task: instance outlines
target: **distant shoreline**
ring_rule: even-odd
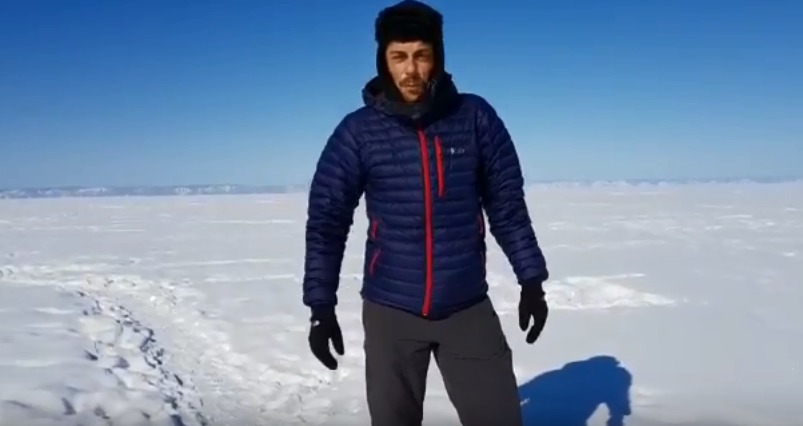
[[[88,198],[142,196],[154,197],[159,196],[224,195],[288,194],[306,192],[308,185],[258,185],[236,184],[218,184],[204,185],[193,185],[133,186],[84,187],[76,186],[7,189],[0,189],[0,199],[65,198]],[[530,181],[527,186],[578,187],[643,187],[677,185],[712,184],[726,184],[741,183],[748,184],[803,183],[803,178],[732,178],[730,179],[650,179],[576,180]]]

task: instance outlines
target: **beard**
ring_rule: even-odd
[[[418,101],[423,96],[425,89],[426,83],[422,79],[415,77],[407,78],[399,82],[399,88],[403,97],[406,101],[411,102]]]
[[[425,87],[425,83],[423,79],[419,76],[410,76],[402,79],[399,83],[400,87],[406,90],[410,90],[421,91]]]

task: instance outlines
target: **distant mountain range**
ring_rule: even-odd
[[[83,187],[76,186],[70,187],[53,187],[10,189],[0,189],[0,199],[47,198],[76,197],[114,197],[137,196],[173,196],[204,195],[267,194],[296,192],[306,189],[305,185],[294,186],[221,184],[222,185],[185,185],[169,186]]]
[[[77,186],[7,189],[0,189],[0,199],[60,198],[71,197],[114,197],[137,196],[165,196],[263,194],[295,193],[305,191],[308,185],[252,185],[234,184],[198,185],[150,186],[133,186],[83,187]],[[531,185],[542,185],[566,187],[579,186],[659,186],[685,184],[726,183],[760,183],[803,182],[803,180],[792,178],[765,179],[761,178],[752,179],[740,178],[731,179],[685,179],[663,180],[652,179],[606,180],[537,181],[530,182]]]

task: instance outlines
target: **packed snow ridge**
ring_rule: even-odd
[[[35,300],[39,303],[28,309],[6,308],[0,310],[0,318],[4,323],[3,336],[8,339],[9,347],[19,350],[18,358],[0,357],[0,369],[10,370],[8,374],[3,374],[4,382],[20,374],[30,374],[43,380],[43,385],[37,388],[20,388],[12,382],[0,387],[0,424],[73,425],[125,425],[205,426],[209,421],[197,410],[200,404],[192,384],[165,367],[165,349],[161,346],[154,330],[145,325],[126,308],[113,300],[92,291],[93,288],[108,288],[114,281],[109,278],[93,283],[50,282],[41,278],[54,271],[6,266],[0,269],[0,282],[4,283],[2,292],[8,306],[25,306],[24,300]],[[49,338],[55,340],[74,340],[73,344],[83,347],[80,358],[59,350]],[[70,308],[44,306],[48,299],[69,297],[73,295]],[[38,339],[40,345],[26,345],[24,341]],[[53,294],[53,288],[59,288],[61,292]],[[40,279],[32,278],[38,272]]]

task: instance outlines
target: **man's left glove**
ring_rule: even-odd
[[[339,367],[337,360],[333,355],[330,348],[330,344],[337,354],[342,356],[344,353],[344,345],[342,333],[336,316],[334,307],[317,307],[312,309],[311,326],[308,337],[308,341],[312,354],[325,366],[331,370],[335,370]]]
[[[548,307],[545,298],[542,282],[540,281],[527,282],[521,283],[521,289],[520,300],[518,308],[519,314],[519,323],[521,331],[527,331],[526,340],[527,344],[532,344],[537,340],[544,328],[548,315]],[[532,326],[529,325],[532,318]]]

